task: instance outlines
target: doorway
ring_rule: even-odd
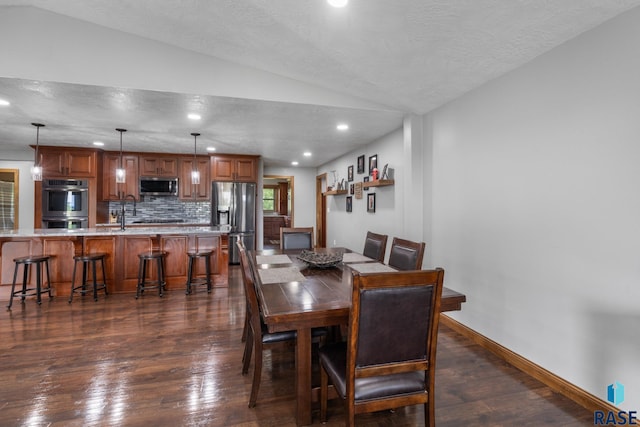
[[[19,226],[18,220],[19,216],[19,170],[15,169],[0,169],[0,230],[17,230]]]
[[[280,228],[285,227],[294,227],[294,176],[265,175],[263,178],[263,198],[262,202],[263,216],[263,245],[264,249],[279,248],[280,244]]]

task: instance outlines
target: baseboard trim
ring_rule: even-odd
[[[611,411],[617,413],[620,409],[565,380],[492,340],[482,335],[470,328],[455,320],[445,314],[441,314],[439,322],[491,352],[511,365],[531,376],[562,395],[570,399],[586,409],[590,411]]]

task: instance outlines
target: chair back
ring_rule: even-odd
[[[418,270],[422,268],[422,265],[425,248],[425,243],[420,241],[420,243],[397,238],[394,237],[391,248],[388,265],[402,271],[414,270]]]
[[[367,232],[363,253],[363,255],[376,260],[383,263],[385,255],[388,236],[374,233],[371,232]]]
[[[314,248],[313,241],[313,227],[283,228],[280,228],[280,250],[297,249],[306,249],[310,250]]]
[[[434,398],[435,370],[437,338],[444,273],[443,269],[365,274],[353,273],[352,305],[350,314],[347,359],[346,392],[347,405],[350,401],[356,407],[355,413],[399,407],[409,404],[426,403]],[[409,383],[415,388],[399,392],[397,387],[408,387]],[[377,402],[371,402],[374,395]]]
[[[242,276],[244,285],[245,295],[247,302],[247,317],[251,328],[254,334],[261,335],[261,329],[259,305],[255,285],[255,280],[256,268],[251,258],[247,252],[246,248],[242,241],[238,240],[236,244],[239,250]]]

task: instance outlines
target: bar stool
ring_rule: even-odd
[[[158,288],[159,296],[162,297],[166,283],[164,279],[164,269],[163,265],[167,254],[165,251],[152,251],[138,254],[139,260],[139,271],[136,295],[136,299],[147,289]],[[147,279],[147,262],[151,262],[155,259],[157,268],[157,280]]]
[[[28,256],[20,257],[14,259],[15,266],[9,304],[6,308],[11,309],[14,296],[20,296],[23,304],[26,296],[31,296],[35,295],[37,298],[37,303],[41,305],[41,294],[47,292],[50,298],[52,298],[49,270],[49,260],[52,256],[44,255],[32,255]],[[36,288],[27,288],[29,267],[34,264],[36,271]],[[23,273],[22,290],[15,291],[16,280],[20,264],[23,265]],[[42,289],[42,268],[44,265],[46,272],[47,287]]]
[[[71,303],[75,292],[85,295],[87,292],[91,292],[87,288],[87,278],[88,268],[91,268],[92,272],[92,282],[94,301],[98,301],[97,291],[104,288],[105,296],[108,295],[107,289],[105,267],[105,260],[106,254],[102,253],[94,253],[90,254],[74,256],[74,267],[72,277],[70,296],[68,302]],[[80,286],[75,286],[76,270],[79,262],[82,263],[82,280]],[[97,277],[97,262],[100,261],[102,272],[102,282],[98,284]]]
[[[191,286],[207,284],[207,293],[211,292],[212,285],[210,267],[211,257],[214,252],[212,249],[208,251],[194,252],[186,252],[189,258],[188,267],[188,276],[186,284],[186,290],[185,294],[187,295],[191,294]],[[205,258],[205,267],[206,269],[205,278],[193,278],[193,271],[195,267],[194,261],[198,258]]]

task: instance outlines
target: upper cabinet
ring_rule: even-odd
[[[193,157],[180,158],[179,198],[185,200],[208,200],[210,191],[209,190],[211,184],[210,173],[209,157],[196,157],[197,170],[200,172],[200,184],[192,184],[192,174],[194,161]]]
[[[138,183],[138,156],[126,154],[122,156],[122,164],[125,171],[125,183],[116,183],[115,171],[120,166],[120,155],[116,153],[105,153],[103,157],[103,165],[102,200],[107,201],[121,200],[125,195],[132,195],[139,200]]]
[[[155,176],[178,177],[178,161],[176,157],[167,157],[156,155],[141,155],[139,158],[139,172],[140,176],[146,176],[150,177]]]
[[[211,156],[211,179],[215,181],[232,181],[257,182],[257,157],[253,156],[216,155]]]
[[[96,177],[97,165],[97,151],[88,149],[73,149],[54,147],[39,147],[39,162],[43,169],[43,177],[47,178],[54,177],[90,178]]]

